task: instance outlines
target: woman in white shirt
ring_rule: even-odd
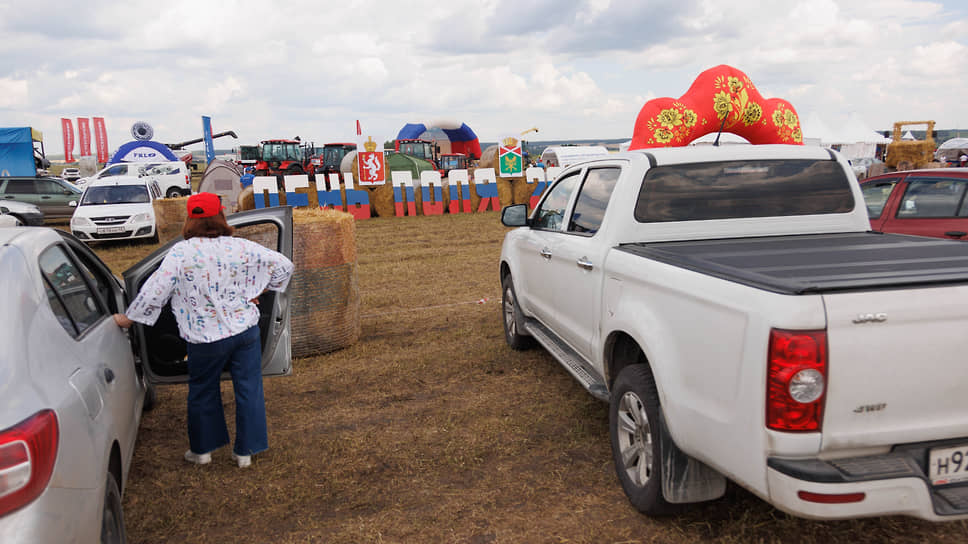
[[[188,409],[188,429],[190,448],[184,456],[187,461],[199,464],[211,463],[211,452],[227,444],[229,440],[220,394],[220,373],[227,366],[231,374],[236,405],[236,433],[232,456],[240,468],[251,465],[251,456],[268,448],[266,417],[261,371],[258,296],[266,289],[285,291],[293,271],[293,263],[283,255],[248,240],[231,236],[233,229],[228,225],[218,196],[210,192],[191,195],[187,202],[188,217],[183,228],[184,240],[173,245],[157,270],[150,276],[124,314],[115,314],[115,322],[125,329],[135,322],[153,326],[169,298],[181,338],[186,339],[189,376]]]

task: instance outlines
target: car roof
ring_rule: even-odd
[[[889,172],[875,176],[871,176],[861,181],[864,183],[874,180],[895,177],[903,175],[929,175],[945,177],[949,177],[968,178],[968,168],[956,167],[951,168],[932,168],[909,170]]]

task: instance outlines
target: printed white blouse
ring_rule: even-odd
[[[251,300],[257,298],[265,289],[285,291],[294,269],[293,263],[283,255],[246,239],[226,236],[215,238],[196,237],[174,244],[157,270],[150,276],[126,311],[127,318],[150,326],[156,322],[164,305],[169,299],[182,338],[191,343],[209,343],[236,335],[258,324],[259,308]]]

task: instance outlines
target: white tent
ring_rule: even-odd
[[[902,140],[906,140],[911,141],[916,140],[916,139],[910,131],[908,131],[902,136]]]
[[[804,144],[809,145],[822,145],[825,140],[834,137],[833,131],[825,124],[815,112],[811,112],[806,118],[801,118],[801,130],[803,137]]]
[[[839,146],[840,152],[849,159],[874,157],[877,145],[887,144],[890,140],[868,126],[855,111],[845,117],[835,118],[832,123],[825,123],[814,111],[805,118],[800,120],[805,144],[821,145],[825,147]]]

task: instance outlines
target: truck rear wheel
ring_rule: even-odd
[[[609,429],[615,469],[624,492],[634,507],[646,515],[665,515],[675,512],[674,506],[665,500],[662,493],[662,470],[660,438],[660,406],[656,386],[650,369],[645,363],[626,366],[617,376],[611,393],[609,411]]]
[[[506,274],[502,279],[502,300],[503,322],[505,337],[507,343],[513,350],[525,350],[533,346],[534,340],[530,335],[524,334],[518,329],[518,323],[521,321],[520,310],[518,306],[513,284],[510,274]]]

